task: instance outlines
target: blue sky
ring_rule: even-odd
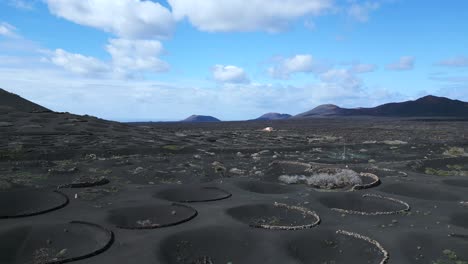
[[[108,119],[123,121],[149,120],[160,121],[182,119],[192,114],[212,115],[224,120],[238,120],[254,118],[266,112],[277,112],[295,114],[308,110],[320,104],[331,103],[346,107],[373,106],[386,102],[407,100],[430,94],[468,101],[468,2],[464,1],[374,0],[365,1],[351,0],[169,0],[153,1],[129,0],[1,0],[0,5],[0,87],[46,106],[54,110],[93,115]]]

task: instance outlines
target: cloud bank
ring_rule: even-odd
[[[259,30],[271,32],[278,32],[286,29],[290,22],[301,17],[319,15],[330,9],[333,5],[333,0],[225,0],[221,1],[217,0],[167,0],[172,8],[174,16],[178,21],[187,18],[193,26],[202,31],[215,32],[242,31],[254,31]]]
[[[112,33],[120,37],[125,38],[139,39],[144,38],[165,38],[171,35],[175,25],[171,12],[160,4],[152,1],[128,0],[121,0],[117,1],[111,0],[45,0],[50,12],[55,15],[81,25],[92,27]]]

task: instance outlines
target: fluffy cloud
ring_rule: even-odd
[[[163,46],[159,41],[151,40],[139,40],[117,39],[111,39],[106,47],[107,50],[112,57],[114,70],[118,73],[122,73],[124,74],[128,72],[139,71],[163,72],[169,70],[169,65],[165,62],[158,58],[163,51]]]
[[[219,82],[226,83],[248,83],[249,79],[247,75],[243,69],[239,67],[230,65],[225,66],[223,65],[215,65],[212,69],[213,79]]]
[[[268,69],[269,74],[274,78],[281,79],[288,79],[292,74],[301,72],[303,73],[312,72],[317,70],[317,65],[314,64],[314,61],[311,55],[304,54],[300,54],[289,58],[279,58],[277,65],[273,66]]]
[[[106,48],[113,59],[108,62],[104,62],[96,58],[68,52],[62,49],[58,49],[52,52],[45,52],[49,56],[48,60],[54,64],[76,74],[91,77],[112,77],[126,78],[141,74],[145,72],[161,72],[169,70],[169,65],[157,57],[162,54],[163,49],[162,45],[159,41],[151,40],[139,40],[117,39],[110,39]]]
[[[454,57],[443,60],[437,63],[437,65],[441,66],[452,67],[468,67],[468,57],[464,56],[456,56],[458,57]]]
[[[0,36],[9,37],[15,37],[17,36],[15,32],[16,30],[17,29],[13,26],[5,22],[0,22]]]
[[[158,3],[150,1],[132,0],[121,0],[117,1],[111,0],[45,0],[51,13],[78,24],[92,27],[116,34],[120,37],[127,38],[157,38],[169,36],[172,32],[174,25],[173,17],[170,11]]]
[[[353,64],[349,70],[350,72],[358,74],[361,73],[366,73],[375,71],[377,68],[377,66],[373,64]]]
[[[414,67],[414,61],[415,61],[414,57],[410,56],[403,56],[396,62],[388,65],[385,67],[389,70],[399,71],[403,71],[412,70]]]
[[[348,15],[354,19],[360,22],[367,22],[369,19],[370,12],[374,11],[380,8],[380,3],[371,1],[367,1],[369,2],[360,3],[352,2],[348,10]]]
[[[92,57],[84,56],[80,54],[70,53],[64,50],[60,49],[56,49],[52,54],[50,61],[54,64],[74,73],[86,76],[95,76],[103,73],[108,71],[109,67],[104,63]]]
[[[174,16],[178,21],[186,17],[198,30],[214,32],[219,31],[249,31],[262,30],[270,32],[277,32],[285,29],[291,20],[308,15],[319,15],[333,6],[332,0],[225,0],[221,1],[217,0],[167,0],[172,8]]]
[[[353,73],[346,69],[332,69],[318,75],[320,79],[324,83],[337,85],[350,91],[359,91],[363,85],[362,80],[353,74]]]

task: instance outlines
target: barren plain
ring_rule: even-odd
[[[381,118],[337,118],[273,121],[204,123],[150,123],[128,124],[106,121],[92,117],[45,111],[27,112],[4,108],[0,113],[0,263],[87,263],[91,264],[148,263],[189,264],[308,263],[393,263],[397,264],[414,263],[468,263],[468,146],[468,122],[462,120],[426,119],[420,120]],[[272,127],[274,131],[262,131],[266,127]]]

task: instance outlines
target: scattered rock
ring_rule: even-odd
[[[134,175],[142,173],[145,169],[142,167],[138,167],[136,168],[132,171],[130,172]]]
[[[237,157],[242,158],[246,156],[240,152],[237,152],[236,155]]]
[[[86,160],[95,160],[97,159],[97,155],[95,154],[86,154],[84,158]]]
[[[391,145],[404,145],[409,143],[404,141],[398,140],[387,140],[383,141],[384,144]]]
[[[241,175],[245,173],[245,171],[237,168],[233,168],[228,171],[233,174]]]
[[[220,162],[219,161],[215,161],[212,163],[213,169],[214,167],[215,172],[220,173],[220,172],[222,173],[226,171],[226,169],[224,165]]]
[[[58,258],[62,258],[66,255],[67,251],[67,249],[65,248],[61,250],[57,253],[56,257]]]
[[[259,153],[255,153],[251,155],[251,156],[254,161],[258,161],[262,158],[260,158],[260,154]]]
[[[137,225],[144,227],[149,227],[153,226],[153,222],[149,219],[145,219],[147,220],[139,220],[135,223],[137,223]]]
[[[265,174],[261,171],[256,171],[255,170],[254,175],[258,176],[262,176]]]

